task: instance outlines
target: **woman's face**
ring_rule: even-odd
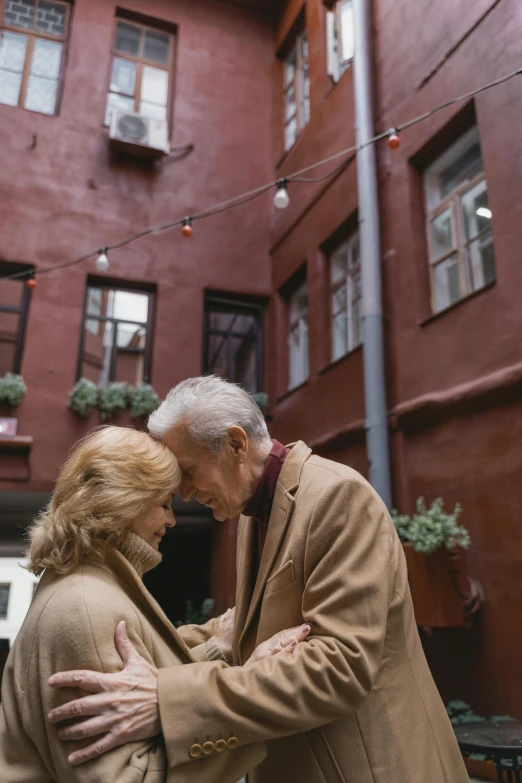
[[[167,527],[174,527],[176,523],[171,504],[171,498],[163,505],[153,506],[141,517],[136,522],[133,528],[133,532],[139,536],[155,549],[157,550],[162,539],[166,532]]]

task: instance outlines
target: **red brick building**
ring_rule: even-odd
[[[0,162],[1,213],[0,256],[6,270],[64,262],[142,229],[188,214],[313,163],[354,143],[352,3],[293,0],[286,2],[129,2],[124,6],[79,0],[62,15],[64,28],[44,39],[62,45],[55,90],[43,90],[32,62],[43,31],[11,17],[3,32],[27,36],[16,79],[9,75],[9,101],[2,97],[3,62],[0,55]],[[395,506],[410,513],[419,495],[461,503],[473,543],[469,563],[485,594],[484,608],[472,628],[439,632],[423,640],[443,696],[467,698],[479,712],[520,714],[522,679],[519,669],[522,539],[518,517],[522,362],[520,345],[518,192],[522,161],[518,129],[522,115],[519,78],[449,108],[402,133],[400,150],[377,145],[390,441]],[[139,358],[117,343],[109,374],[120,380],[146,376],[160,395],[182,378],[204,371],[218,371],[268,394],[271,430],[283,442],[303,438],[320,453],[366,472],[356,169],[354,162],[321,183],[289,183],[290,206],[274,211],[270,195],[195,224],[193,238],[184,241],[178,228],[143,238],[109,255],[110,270],[100,275],[93,260],[38,278],[36,291],[22,303],[26,318],[12,312],[14,296],[1,281],[0,310],[25,322],[25,342],[16,331],[27,395],[16,411],[19,438],[0,442],[3,555],[17,552],[17,532],[46,496],[71,443],[97,422],[96,415],[81,423],[67,407],[67,395],[81,371],[82,333],[92,342],[100,333],[84,315],[87,301],[105,318],[104,302],[120,293],[141,294],[141,316],[134,322]],[[467,4],[374,0],[375,125],[377,133],[520,67],[519,42],[522,12],[515,0],[488,0]],[[201,584],[212,591],[220,609],[232,599],[234,523],[217,529],[196,509],[179,508],[180,524],[169,555],[184,598],[202,599]],[[107,105],[167,118],[172,152],[153,165],[130,154],[110,153]],[[0,11],[19,12],[30,0],[0,0]],[[181,562],[201,563],[188,588]],[[306,175],[315,178],[336,167],[337,161]],[[33,109],[39,94],[49,117]],[[113,337],[123,320],[112,310]],[[164,571],[163,596],[172,590]]]

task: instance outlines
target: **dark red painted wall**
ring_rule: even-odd
[[[522,505],[521,472],[519,385],[500,389],[501,383],[520,377],[522,310],[518,299],[522,281],[520,215],[522,160],[519,129],[522,119],[521,77],[477,97],[474,102],[492,211],[497,273],[497,284],[430,320],[422,182],[412,162],[455,117],[455,131],[463,106],[448,109],[402,134],[400,150],[392,153],[384,142],[378,145],[388,398],[391,428],[390,437],[395,504],[403,511],[412,512],[417,496],[444,497],[449,508],[458,500],[464,507],[463,519],[472,534],[471,571],[483,584],[486,598],[482,616],[471,631],[440,632],[424,643],[444,698],[465,697],[483,714],[508,713],[521,716],[522,683],[518,652],[522,646],[519,618],[522,607],[522,526],[519,510]],[[271,304],[269,384],[275,436],[287,441],[303,438],[325,456],[345,462],[366,474],[362,353],[360,349],[331,366],[327,361],[330,341],[326,262],[320,247],[358,209],[354,163],[332,183],[290,185],[291,206],[275,218],[272,243],[272,284],[277,293],[306,264],[309,296],[310,381],[291,393],[286,393],[286,312],[283,298],[276,293]],[[514,0],[463,3],[408,0],[375,0],[376,131],[382,131],[521,66],[518,32],[522,23],[522,7]],[[323,4],[322,0],[308,0],[305,10],[310,46],[312,119],[291,151],[281,159],[281,133],[276,119],[274,158],[281,176],[354,144],[353,74],[350,68],[335,87],[327,82]],[[280,45],[305,4],[289,0],[280,23],[278,37]],[[281,106],[280,71],[274,74],[275,107]],[[416,407],[415,422],[405,420],[404,409]],[[443,393],[443,407],[424,396]],[[306,176],[322,175],[335,162]],[[478,401],[480,382],[489,389]]]

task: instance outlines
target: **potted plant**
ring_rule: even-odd
[[[81,378],[77,382],[70,393],[68,403],[70,408],[81,418],[87,418],[98,404],[98,388],[95,383],[85,378]]]
[[[21,375],[8,372],[0,379],[0,407],[10,408],[19,405],[26,393],[26,385]]]
[[[416,504],[416,513],[411,516],[392,511],[392,518],[404,548],[408,570],[408,575],[417,624],[429,628],[462,626],[468,624],[471,616],[480,606],[478,585],[468,577],[466,550],[471,546],[469,532],[457,522],[462,510],[458,503],[452,513],[446,513],[442,498],[437,498],[428,509],[423,497],[419,497]]]
[[[138,386],[128,388],[128,397],[131,410],[131,415],[136,418],[146,418],[157,409],[160,403],[159,397],[150,384],[142,383]]]

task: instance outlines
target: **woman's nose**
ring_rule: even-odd
[[[169,513],[167,517],[166,524],[167,527],[175,527],[177,523],[175,517],[173,513]]]

